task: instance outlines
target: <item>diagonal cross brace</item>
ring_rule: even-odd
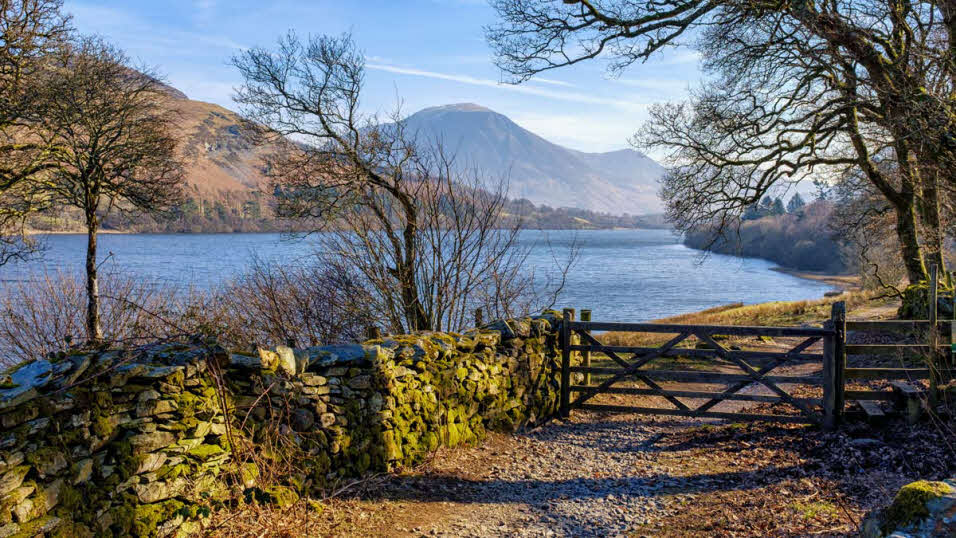
[[[708,334],[704,332],[694,333],[699,338],[714,348],[717,354],[726,360],[734,363],[755,381],[760,383],[780,396],[782,400],[800,410],[810,418],[819,421],[821,417],[808,406],[796,400],[788,393],[773,383],[765,379],[766,373],[776,367],[786,359],[786,355],[768,369],[755,370],[748,364],[739,358],[733,355],[719,344]],[[795,349],[808,347],[813,344],[808,340]],[[699,412],[706,410],[701,406],[695,410]],[[792,349],[787,355],[794,353]]]
[[[767,374],[777,367],[783,364],[793,356],[798,355],[818,341],[821,337],[811,337],[793,348],[785,354],[777,358],[757,371],[757,374],[763,376]],[[730,387],[721,394],[733,394],[743,389],[752,383],[752,381],[742,381]],[[700,412],[706,411],[723,401],[721,399],[712,399],[698,407],[695,411]]]
[[[690,410],[687,406],[677,398],[665,393],[662,387],[649,378],[638,373],[638,369],[652,360],[660,357],[679,343],[690,336],[690,332],[683,332],[650,354],[642,356],[635,354],[631,359],[639,359],[633,363],[629,363],[611,350],[602,351],[625,369],[599,385],[592,388],[583,394],[571,404],[571,408],[578,407],[594,396],[605,390],[613,384],[624,378],[632,375],[646,384],[659,395],[665,398],[678,408],[684,410]],[[593,345],[601,345],[594,337],[582,331],[580,334]]]

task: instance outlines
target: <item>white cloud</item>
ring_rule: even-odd
[[[142,50],[148,50],[160,53],[187,55],[196,55],[196,50],[192,44],[199,43],[212,47],[240,51],[248,47],[224,35],[201,31],[192,31],[179,28],[163,27],[159,28],[155,25],[124,10],[81,3],[68,4],[67,11],[74,16],[77,25],[82,32],[94,31],[111,40],[118,40],[127,47],[131,45]],[[208,12],[214,8],[214,2],[207,0],[196,4],[197,9]]]
[[[655,62],[657,65],[666,66],[695,63],[699,62],[703,56],[697,51],[686,49],[678,49],[675,51],[670,51],[666,52],[661,59]]]
[[[553,99],[580,103],[612,106],[631,111],[643,111],[648,103],[634,102],[567,91],[554,90],[527,85],[514,85],[501,83],[494,80],[475,77],[468,75],[444,73],[377,63],[370,63],[365,66],[370,69],[399,74],[445,80],[473,85],[489,87]]]
[[[553,85],[567,87],[574,87],[574,84],[563,81],[545,78],[539,77],[532,78],[529,82],[534,82]]]

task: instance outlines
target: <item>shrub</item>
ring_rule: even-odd
[[[101,277],[103,344],[132,344],[199,334],[216,337],[222,345],[245,349],[279,344],[297,346],[344,343],[362,340],[375,318],[368,294],[350,269],[318,261],[298,266],[285,267],[270,264],[254,259],[248,273],[210,293],[145,282],[140,279],[116,273]],[[49,352],[74,347],[84,347],[86,296],[83,276],[66,274],[39,274],[5,288],[0,294],[0,366],[7,366],[44,356]]]

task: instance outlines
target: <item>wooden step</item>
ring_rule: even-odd
[[[862,408],[866,415],[866,419],[868,423],[875,425],[883,423],[887,418],[880,405],[874,401],[858,401],[859,406]]]
[[[907,422],[914,425],[919,419],[922,412],[922,397],[923,391],[918,387],[908,382],[902,381],[895,381],[891,383],[896,398],[896,407],[904,410]]]
[[[903,396],[909,398],[918,398],[922,392],[920,388],[906,381],[895,381],[890,384],[894,390],[899,392]]]

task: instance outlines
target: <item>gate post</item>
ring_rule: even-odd
[[[581,352],[581,359],[582,357],[581,365],[585,368],[590,368],[591,364],[591,360],[590,351],[586,350]],[[583,322],[591,322],[591,309],[582,309],[580,313],[580,320]],[[584,372],[584,385],[591,385],[591,372]],[[589,335],[591,331],[587,331]]]
[[[938,266],[934,263],[930,268],[930,280],[928,292],[929,308],[929,329],[927,334],[929,347],[928,359],[929,379],[929,402],[933,409],[937,405],[939,400],[940,366],[938,348]]]
[[[834,351],[835,345],[835,334],[824,336],[823,349],[823,396],[822,400],[824,417],[823,423],[823,427],[829,430],[835,428],[835,421],[834,412],[836,405],[835,384],[835,355]],[[824,322],[824,328],[830,330],[835,330],[832,319]]]
[[[836,395],[834,412],[837,423],[842,422],[845,406],[845,382],[846,356],[846,304],[843,300],[833,304],[831,311],[831,315],[836,333],[834,340],[834,356],[836,372],[835,381],[835,389]]]
[[[570,346],[570,326],[572,318],[571,312],[568,308],[563,311],[563,317],[560,335],[560,339],[562,351],[559,413],[562,418],[568,418],[570,413],[570,359],[571,355]]]
[[[833,304],[831,310],[831,319],[824,323],[825,328],[832,330],[833,334],[824,337],[823,362],[823,397],[824,421],[823,425],[825,429],[834,429],[842,418],[845,399],[845,337],[846,333],[845,302],[840,301]]]

